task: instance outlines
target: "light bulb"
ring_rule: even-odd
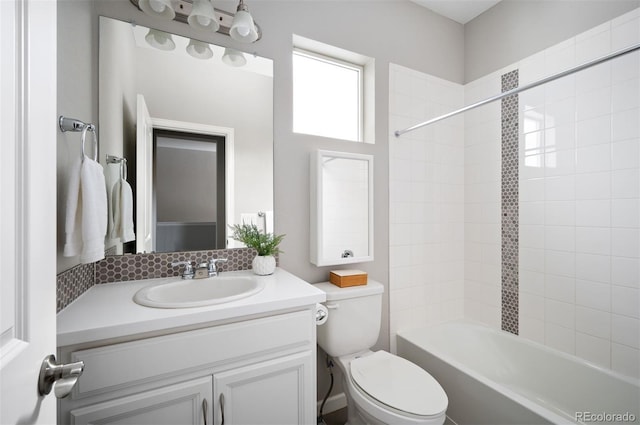
[[[205,16],[198,15],[196,18],[197,22],[204,27],[210,26],[209,25],[211,21],[212,20]]]
[[[157,0],[149,0],[149,4],[152,10],[157,13],[160,14],[164,12],[166,7],[167,6],[163,3]]]
[[[242,26],[237,28],[238,33],[243,37],[245,37],[249,34],[250,30],[248,27]]]

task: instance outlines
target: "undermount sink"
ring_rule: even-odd
[[[263,281],[250,276],[218,276],[204,279],[183,280],[146,287],[138,291],[134,296],[133,300],[138,304],[149,307],[162,308],[175,308],[198,307],[225,303],[251,296],[263,290],[265,285]]]

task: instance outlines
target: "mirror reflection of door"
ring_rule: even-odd
[[[154,157],[153,213],[155,252],[168,252],[219,249],[226,248],[225,193],[225,138],[221,136],[200,134],[154,129],[153,145]]]

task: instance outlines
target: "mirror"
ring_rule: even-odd
[[[126,159],[127,179],[133,190],[136,241],[123,244],[121,239],[107,237],[106,248],[118,254],[130,252],[163,252],[180,250],[232,248],[240,245],[228,237],[228,224],[251,221],[268,231],[273,231],[273,67],[272,60],[207,44],[213,55],[207,59],[207,47],[181,36],[173,35],[105,17],[100,17],[99,76],[99,121],[100,159],[104,167],[108,186],[121,175],[123,163],[107,163],[106,155]],[[213,149],[223,153],[223,162],[210,165],[218,173],[200,173],[185,179],[183,175],[196,169],[196,162],[203,162]],[[187,135],[176,140],[158,145],[158,132]],[[200,239],[195,245],[188,241],[191,235],[206,235],[207,242]],[[203,137],[222,143],[218,148],[207,147]],[[189,45],[203,58],[197,58],[186,52]],[[158,40],[162,41],[161,46],[176,45],[171,51],[158,48]],[[158,151],[169,152],[174,156],[158,156]],[[215,203],[217,214],[207,213]],[[196,210],[208,205],[208,209],[196,214]],[[168,208],[171,214],[164,213],[160,208]]]
[[[369,155],[319,150],[311,158],[311,236],[311,262],[318,266],[336,265],[372,261],[373,257],[373,156]]]

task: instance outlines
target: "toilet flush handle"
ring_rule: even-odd
[[[324,305],[328,308],[326,309],[338,309],[339,307],[339,303],[335,303],[331,304],[328,303]]]

